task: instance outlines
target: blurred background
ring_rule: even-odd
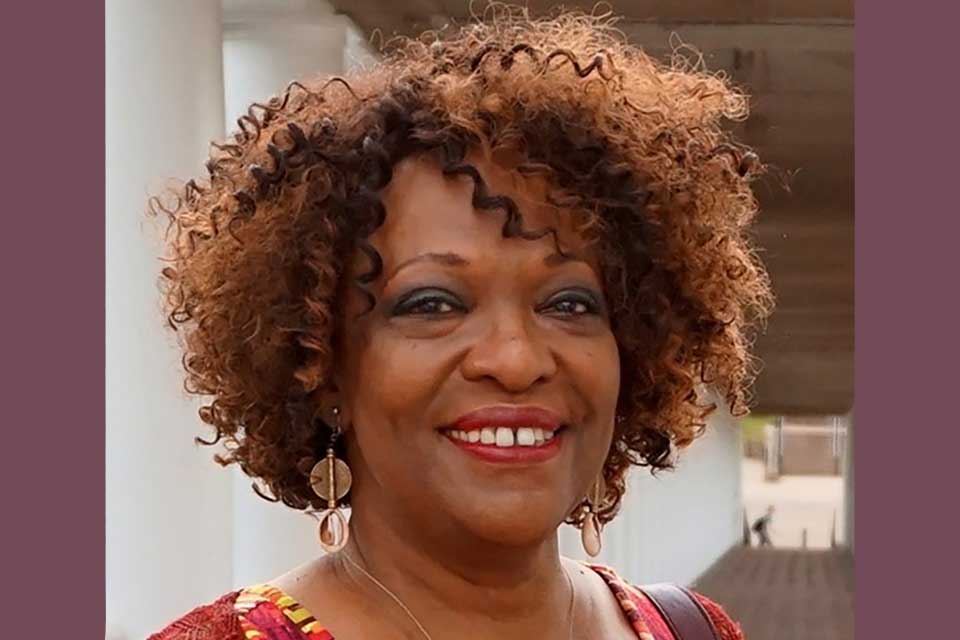
[[[677,471],[652,477],[643,470],[633,473],[621,516],[605,529],[602,561],[637,583],[672,581],[691,585],[722,604],[743,624],[748,640],[852,639],[853,485],[853,299],[853,0],[632,0],[608,3],[630,41],[665,61],[681,42],[697,48],[708,71],[724,71],[752,96],[752,117],[736,131],[789,180],[789,192],[772,179],[757,186],[762,209],[755,233],[774,285],[778,306],[756,348],[764,367],[756,383],[753,416],[739,421],[722,410],[712,417],[707,434],[682,454]],[[231,589],[268,579],[320,553],[312,518],[255,497],[245,476],[212,463],[212,450],[192,443],[200,431],[196,401],[182,393],[179,353],[161,315],[156,282],[162,225],[143,216],[147,197],[166,186],[165,179],[202,175],[209,140],[229,134],[248,105],[280,92],[291,80],[320,73],[336,74],[376,60],[369,38],[419,32],[469,20],[469,0],[106,0],[106,448],[107,640],[139,639],[195,606]],[[560,539],[564,554],[583,559],[577,531],[564,526]],[[534,14],[550,9],[555,3],[530,1]],[[772,515],[754,531],[753,524],[773,506]],[[594,2],[565,2],[589,11]]]

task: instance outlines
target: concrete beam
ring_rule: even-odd
[[[614,13],[628,22],[657,23],[674,25],[695,24],[728,24],[850,25],[854,18],[853,0],[687,0],[680,2],[669,0],[633,0],[617,4]],[[410,35],[426,29],[437,29],[449,20],[464,22],[470,19],[471,10],[482,10],[484,4],[465,0],[411,0],[401,3],[384,0],[333,0],[331,4],[338,10],[350,17],[368,33],[378,28],[387,36],[396,33]],[[556,0],[525,0],[533,15],[544,15],[555,9]],[[563,3],[566,8],[592,12],[597,3],[593,0],[572,0]]]

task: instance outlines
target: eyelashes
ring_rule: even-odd
[[[583,315],[599,315],[603,307],[598,295],[588,289],[575,288],[573,289],[566,289],[550,298],[544,305],[547,309],[558,309],[560,315],[578,316]]]
[[[446,315],[455,310],[466,311],[465,306],[459,302],[455,295],[442,289],[419,289],[402,296],[393,307],[391,315],[397,316],[410,315]]]
[[[454,294],[444,289],[434,288],[423,288],[414,290],[401,296],[393,306],[391,316],[413,316],[442,317],[449,316],[456,312],[465,312],[470,309]],[[603,305],[594,292],[584,288],[570,288],[551,296],[538,310],[564,317],[576,317],[588,315],[600,315]]]

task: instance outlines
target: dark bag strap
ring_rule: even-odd
[[[693,595],[685,588],[670,583],[661,583],[638,587],[656,607],[677,640],[720,640],[707,613]]]

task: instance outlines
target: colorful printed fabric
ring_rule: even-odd
[[[632,627],[640,640],[675,640],[672,634],[660,616],[658,611],[648,598],[619,577],[612,568],[600,565],[587,565],[602,577],[611,590]]]
[[[225,595],[212,604],[197,608],[162,631],[149,637],[148,640],[334,640],[334,636],[314,618],[311,613],[290,596],[270,585],[258,585]],[[586,565],[601,576],[614,595],[639,640],[676,640],[655,607],[643,593],[619,577],[613,569],[599,565]],[[695,594],[713,622],[721,640],[744,640],[740,629],[717,604],[699,594]]]
[[[311,613],[290,596],[276,588],[268,585],[257,585],[241,591],[234,605],[244,632],[246,640],[333,640],[333,636],[321,626]]]
[[[656,607],[639,589],[620,578],[613,569],[599,565],[588,565],[602,577],[611,589],[628,619],[641,640],[676,640]],[[745,640],[740,626],[729,617],[720,605],[699,593],[693,592],[694,596],[707,614],[720,640]]]
[[[239,595],[240,591],[234,591],[223,596],[215,602],[197,607],[155,634],[149,636],[146,640],[244,640],[242,627],[234,607],[235,602]]]

